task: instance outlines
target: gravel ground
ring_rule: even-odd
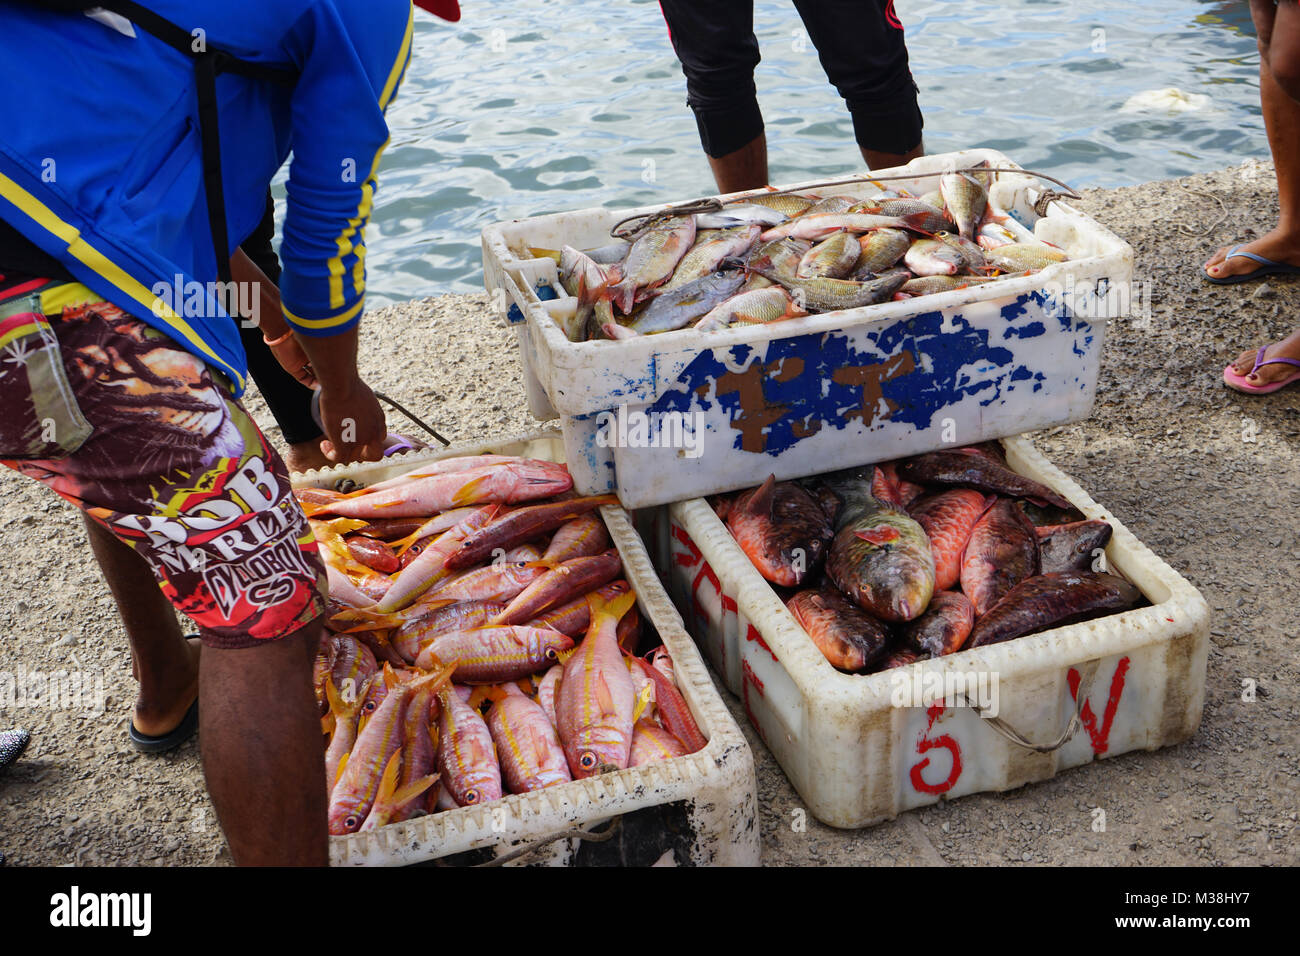
[[[1254,162],[1208,175],[1087,194],[1081,207],[1135,245],[1137,282],[1150,291],[1150,316],[1116,320],[1109,328],[1096,407],[1089,422],[1033,435],[1042,450],[1205,595],[1213,614],[1204,717],[1199,733],[1182,746],[1109,759],[1009,793],[972,796],[920,810],[865,831],[839,831],[809,820],[803,833],[789,825],[800,800],[761,745],[735,701],[727,699],[755,751],[764,860],[767,864],[1116,864],[1296,864],[1300,777],[1297,772],[1300,503],[1300,388],[1261,398],[1230,393],[1221,383],[1221,369],[1238,351],[1277,339],[1300,322],[1300,286],[1289,280],[1220,289],[1202,282],[1197,268],[1215,247],[1271,228],[1278,211],[1271,165]],[[25,726],[35,735],[28,753],[0,779],[0,848],[13,864],[205,864],[230,862],[204,789],[196,742],[162,758],[139,755],[128,744],[124,728],[134,694],[127,644],[75,513],[37,485],[6,472],[0,479],[0,628],[5,637],[0,670],[21,679],[35,671],[81,675],[85,689],[73,707],[9,707],[0,699],[0,727]],[[443,433],[458,440],[530,428],[513,334],[495,324],[484,296],[448,296],[392,306],[369,314],[363,333],[361,366],[374,384],[429,417]],[[1092,807],[1106,809],[1106,832],[1092,832]],[[1258,683],[1255,702],[1242,701],[1243,679]],[[248,403],[260,423],[271,421],[255,394]]]

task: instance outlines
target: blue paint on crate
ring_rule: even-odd
[[[678,384],[645,409],[651,412],[711,411],[716,405],[729,414],[735,449],[778,456],[824,428],[877,430],[889,423],[909,424],[919,431],[934,427],[942,412],[965,399],[979,396],[981,407],[1005,401],[1019,382],[1033,381],[1032,392],[1043,391],[1049,376],[1017,359],[1014,351],[990,340],[1029,340],[1048,335],[1048,325],[1059,326],[1063,352],[1067,340],[1076,355],[1087,356],[1094,336],[1056,298],[1035,292],[1000,307],[1002,321],[977,326],[963,316],[930,311],[878,327],[781,338],[767,342],[763,352],[745,344],[700,353],[679,373]]]

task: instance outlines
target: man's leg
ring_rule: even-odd
[[[323,781],[324,745],[311,679],[312,662],[319,645],[322,626],[317,621],[290,636],[261,646],[229,650],[204,648],[201,681],[200,732],[205,776],[212,802],[237,865],[328,865],[327,798]]]
[[[760,132],[759,136],[737,150],[720,157],[708,156],[709,162],[719,194],[724,194],[760,188],[768,184],[768,172],[765,134]]]
[[[753,0],[730,0],[703,5],[686,0],[661,0],[661,7],[670,32],[670,38],[687,80],[687,101],[695,115],[700,138],[720,194],[767,186],[767,159],[763,123],[752,72],[761,59],[753,29]]]
[[[183,683],[185,646],[173,628],[171,609],[153,601],[158,592],[197,624],[203,640],[199,683],[203,757],[218,815],[237,863],[324,864],[327,850],[322,737],[310,678],[325,606],[324,573],[309,526],[290,490],[287,469],[245,412],[203,362],[112,305],[94,302],[65,310],[52,324],[69,371],[69,388],[94,431],[75,452],[63,458],[5,462],[45,484],[82,509],[146,563],[159,584],[147,586],[139,570],[92,530],[92,543],[106,559],[115,592],[131,629],[142,684],[167,685],[171,694]]]
[[[1276,261],[1300,265],[1300,104],[1285,92],[1273,72],[1274,67],[1289,70],[1292,59],[1300,59],[1300,14],[1295,3],[1288,0],[1278,6],[1253,0],[1251,5],[1256,24],[1261,53],[1260,92],[1263,117],[1274,163],[1278,190],[1279,214],[1277,225],[1263,236],[1242,245],[1241,250]],[[1260,264],[1244,256],[1224,258],[1238,243],[1218,249],[1204,266],[1211,276],[1220,277],[1250,273]]]
[[[917,99],[917,90],[910,71],[902,25],[894,13],[892,0],[795,0],[795,4],[820,58],[824,71],[846,102],[853,121],[855,138],[868,168],[879,169],[900,165],[923,154],[922,118]]]
[[[162,736],[176,729],[199,694],[199,647],[185,640],[171,604],[163,594],[147,562],[100,524],[83,514],[83,520],[93,552],[116,603],[131,647],[134,676],[140,684],[132,720],[137,730],[147,736]]]

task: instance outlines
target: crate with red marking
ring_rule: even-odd
[[[1199,593],[1022,437],[1004,441],[1009,467],[1060,492],[1088,517],[1108,520],[1115,530],[1105,556],[1111,568],[1142,590],[1150,606],[872,674],[845,674],[833,668],[746,557],[707,501],[696,499],[638,513],[638,524],[663,578],[690,631],[814,815],[827,824],[847,828],[868,826],[913,808],[972,793],[1012,789],[1102,757],[1177,744],[1195,733],[1202,712],[1209,633],[1208,607]]]

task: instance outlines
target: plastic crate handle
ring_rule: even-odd
[[[1061,735],[1054,742],[1047,744],[1035,744],[1000,718],[995,716],[986,717],[979,706],[970,700],[963,691],[962,697],[966,704],[982,718],[996,731],[1007,739],[1021,747],[1039,753],[1051,753],[1063,747],[1083,726],[1081,713],[1084,705],[1090,697],[1094,680],[1101,660],[1095,660],[1084,664],[1074,666],[1080,673],[1080,683],[1075,702],[1075,710]],[[1085,670],[1089,671],[1086,682],[1086,689],[1083,679]]]

